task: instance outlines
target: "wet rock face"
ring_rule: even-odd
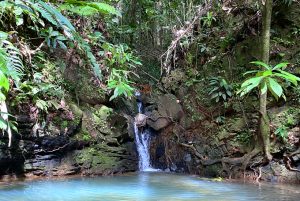
[[[133,136],[132,132],[128,132],[128,119],[114,111],[114,110],[103,105],[90,106],[88,105],[79,107],[73,103],[68,103],[64,110],[48,114],[47,118],[47,122],[42,128],[40,123],[38,126],[28,115],[22,114],[17,117],[20,127],[19,131],[21,135],[14,135],[13,143],[13,147],[8,149],[6,139],[0,137],[0,175],[10,174],[11,173],[29,176],[59,176],[76,174],[95,175],[104,175],[132,171],[137,170],[137,158]]]
[[[8,148],[7,146],[8,140],[1,138],[0,139],[0,175],[11,174],[16,173],[14,174],[19,174],[23,172],[23,168],[24,158],[23,158],[21,150],[18,149],[14,147]]]

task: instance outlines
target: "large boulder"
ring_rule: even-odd
[[[168,126],[172,123],[175,122],[179,122],[183,116],[184,114],[183,110],[181,106],[178,102],[176,97],[174,95],[170,94],[166,94],[164,95],[159,97],[157,103],[157,110],[152,111],[147,120],[147,125],[157,131],[167,127]]]
[[[85,138],[89,140],[93,140],[99,143],[104,143],[104,142],[116,145],[117,146],[124,141],[134,141],[133,136],[129,136],[128,127],[128,119],[124,116],[117,113],[114,110],[103,105],[98,105],[93,108],[86,108],[83,113],[82,125],[80,133]]]
[[[131,171],[135,171],[137,167],[137,162],[135,156],[130,154],[134,152],[134,143],[127,143],[123,145],[118,147],[111,147],[105,144],[98,144],[91,147],[85,148],[86,149],[76,151],[76,155],[75,159],[76,163],[80,166],[83,174],[88,175],[106,175]]]

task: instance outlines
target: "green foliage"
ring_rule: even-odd
[[[58,31],[54,31],[53,28],[54,27],[49,27],[49,28],[42,30],[41,35],[42,36],[45,38],[46,44],[49,46],[47,47],[51,47],[55,49],[59,44],[60,48],[67,50],[67,47],[65,43],[67,40],[67,38],[62,34]]]
[[[221,124],[225,123],[225,117],[223,116],[218,116],[216,119],[216,123]]]
[[[108,81],[108,88],[114,90],[113,94],[110,98],[110,101],[118,97],[123,95],[127,98],[130,98],[133,94],[134,88],[133,88],[129,85],[133,83],[129,81],[129,75],[130,71],[112,69],[112,71]]]
[[[278,127],[275,132],[275,135],[279,137],[285,142],[287,141],[288,133],[288,126],[287,128],[284,124],[283,126]]]
[[[104,51],[100,51],[100,55],[104,57],[106,62],[107,67],[111,68],[115,68],[125,70],[136,68],[136,66],[141,66],[142,64],[139,60],[133,53],[127,45],[123,44],[115,45],[108,43],[103,43],[102,47]]]
[[[69,40],[77,50],[86,55],[86,59],[92,67],[96,75],[100,80],[102,77],[101,70],[99,65],[96,60],[89,45],[81,36],[75,29],[71,22],[55,8],[55,6],[50,3],[45,2],[41,0],[34,1],[32,0],[15,0],[13,1],[6,1],[1,5],[2,9],[0,12],[1,15],[0,20],[5,16],[10,15],[10,13],[15,13],[19,14],[14,18],[17,22],[19,18],[23,18],[24,13],[29,16],[34,24],[37,34],[45,38],[46,42],[49,47],[56,48],[58,44],[61,48],[66,49],[65,41]],[[18,25],[25,25],[19,22]],[[49,26],[49,22],[51,26]]]
[[[283,70],[287,67],[288,63],[280,63],[273,67],[260,61],[254,61],[256,62],[251,62],[251,63],[264,68],[264,70],[257,70],[251,71],[244,73],[247,74],[256,73],[255,77],[250,78],[243,82],[241,86],[241,89],[237,92],[242,96],[243,96],[251,91],[255,88],[259,88],[261,94],[267,93],[268,89],[271,92],[274,97],[278,100],[278,98],[282,97],[286,99],[284,94],[283,91],[282,84],[279,83],[279,80],[284,80],[289,82],[296,86],[300,80],[298,77],[292,74],[285,71]]]
[[[227,83],[228,82],[224,79],[220,77],[214,77],[209,80],[209,95],[212,97],[210,98],[214,100],[217,102],[224,101],[222,102],[227,102],[229,98],[233,97],[232,96],[232,91],[233,89],[231,85]]]
[[[133,94],[134,88],[130,86],[134,83],[130,81],[130,74],[137,76],[133,71],[137,66],[141,66],[143,64],[139,60],[139,58],[135,56],[128,46],[124,44],[115,45],[105,42],[101,47],[104,49],[98,53],[105,59],[105,63],[109,70],[111,70],[110,75],[108,81],[108,88],[114,90],[113,96],[111,96],[110,101],[118,97],[123,95],[127,98],[130,98]]]
[[[9,77],[11,77],[16,83],[18,86],[22,74],[24,69],[22,60],[21,55],[18,49],[11,43],[7,40],[8,36],[8,33],[7,33],[0,31],[0,70],[2,74],[1,77],[1,81],[5,82],[5,80],[4,76]],[[8,87],[9,89],[9,84]]]
[[[292,34],[295,36],[299,36],[300,34],[300,28],[296,26],[297,27],[293,27],[292,30]]]
[[[7,106],[5,101],[6,99],[6,95],[10,89],[10,83],[9,79],[12,78],[17,85],[19,83],[20,77],[23,70],[23,65],[19,51],[14,45],[7,40],[8,34],[4,32],[0,31],[0,102],[1,108],[0,113],[1,111],[0,120],[0,130],[6,131],[8,133],[9,141],[8,145],[10,148],[11,144],[12,130],[17,131],[16,122],[10,120],[11,115],[7,111]]]
[[[251,140],[253,136],[249,131],[243,131],[239,133],[238,134],[235,138],[236,141],[237,139],[237,141],[242,143],[246,145],[249,145],[251,142]]]
[[[82,140],[85,141],[90,141],[92,138],[90,134],[86,132],[83,132],[82,135]]]
[[[216,21],[216,18],[214,17],[212,12],[207,12],[207,15],[204,17],[202,17],[203,22],[203,26],[210,27],[211,27],[212,23],[212,22]]]
[[[0,112],[1,116],[0,114],[0,130],[8,131],[9,129],[10,128],[15,131],[18,132],[17,126],[17,122],[16,121],[8,120],[4,118],[4,115],[6,115],[10,117],[10,119],[15,117],[9,114],[10,113]]]
[[[90,2],[74,0],[67,0],[66,2],[59,6],[60,11],[61,10],[66,10],[70,12],[74,13],[81,16],[90,16],[95,15],[99,13],[106,14],[110,14],[119,15],[120,17],[120,13],[113,7],[105,3],[95,2]]]
[[[49,107],[53,107],[57,109],[59,107],[57,102],[62,99],[64,94],[63,93],[61,86],[59,86],[49,83],[45,82],[42,80],[42,76],[38,73],[37,73],[33,76],[35,76],[35,81],[26,81],[22,83],[18,89],[18,94],[15,98],[13,104],[15,105],[22,102],[26,102],[30,100],[34,103],[36,107],[43,111],[47,111]]]

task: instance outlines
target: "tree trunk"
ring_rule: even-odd
[[[134,28],[136,28],[137,24],[137,5],[138,7],[137,2],[138,4],[137,0],[131,0],[129,15],[129,25]],[[134,32],[130,34],[130,44],[136,44],[135,41],[135,33],[134,33],[136,30]]]
[[[263,62],[268,64],[269,62],[270,40],[270,36],[271,20],[272,10],[273,0],[265,0],[265,4],[263,6],[262,37],[262,47],[261,58]],[[260,94],[260,119],[259,123],[260,123],[259,127],[261,136],[263,142],[264,150],[266,156],[269,161],[273,159],[270,153],[270,125],[269,127],[270,122],[268,117],[266,108],[267,104],[267,92],[263,94]]]

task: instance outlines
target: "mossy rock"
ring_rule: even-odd
[[[111,156],[110,153],[99,150],[98,149],[94,147],[89,147],[91,148],[86,148],[82,150],[78,151],[75,157],[75,161],[80,165],[83,171],[84,172],[88,174],[105,174],[108,172],[117,172],[120,168],[121,159],[118,157]]]
[[[127,128],[128,127],[127,123],[127,119],[123,116],[116,113],[113,109],[103,105],[98,105],[92,108],[85,108],[83,114],[81,132],[82,136],[87,136],[88,133],[91,136],[92,140],[96,141],[99,143],[108,143],[113,144],[117,146],[119,145],[119,139],[121,142],[123,138],[130,138]]]

